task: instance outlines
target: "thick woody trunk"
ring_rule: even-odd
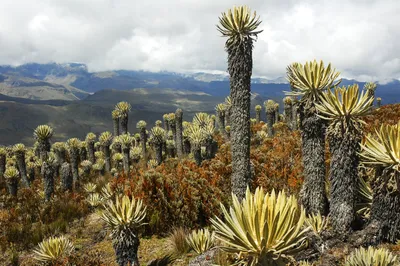
[[[190,154],[191,150],[191,144],[189,140],[190,139],[185,139],[183,143],[184,144],[183,149],[185,154]]]
[[[256,114],[256,123],[260,123],[261,109],[259,112],[257,109]]]
[[[160,143],[155,143],[155,154],[156,160],[159,166],[162,162],[162,142]]]
[[[321,212],[321,215],[325,215],[327,211],[327,201],[325,187],[325,176],[326,172],[325,161],[325,130],[326,126],[324,121],[316,115],[315,107],[312,103],[308,106],[301,106],[302,110],[300,110],[301,120],[302,153],[304,168],[304,182],[300,192],[300,200],[305,209],[308,214]]]
[[[48,140],[38,140],[39,146],[38,145],[40,159],[43,161],[47,160],[47,154],[50,150],[51,145],[50,144]]]
[[[129,147],[125,147],[122,149],[123,155],[123,166],[125,174],[129,175],[130,169],[130,160],[129,155],[130,157],[129,151]]]
[[[147,161],[147,145],[146,147],[147,140],[146,129],[144,128],[143,127],[140,131],[140,137],[142,152],[142,156],[143,160]]]
[[[201,150],[201,146],[199,145],[192,145],[192,149],[193,157],[197,165],[200,166],[202,162]]]
[[[231,90],[230,94],[232,103],[228,117],[229,117],[231,129],[230,134],[230,138],[232,150],[232,174],[231,178],[232,192],[237,196],[239,200],[243,199],[248,185],[251,180],[250,155],[250,86],[252,70],[252,41],[250,38],[245,40],[237,46],[228,50],[228,71],[230,75],[230,86]]]
[[[95,156],[94,152],[95,154],[94,142],[88,142],[87,145],[88,158],[91,163],[94,164],[95,162]]]
[[[124,134],[127,134],[128,132],[128,115],[124,115],[126,116],[122,116],[121,119],[121,130],[122,132],[120,133]]]
[[[220,132],[225,139],[227,139],[227,135],[225,129],[225,111],[221,111],[217,112],[217,121],[219,129]]]
[[[224,124],[225,122],[225,126],[230,126],[231,122],[231,117],[232,107],[226,106],[225,115],[224,119],[225,118]]]
[[[8,190],[10,195],[15,197],[16,195],[17,197],[18,185],[18,179],[14,178],[10,179],[7,180],[7,184]]]
[[[388,169],[384,171],[377,171],[377,177],[373,184],[373,199],[371,209],[371,223],[377,222],[376,223],[379,227],[379,233],[377,237],[378,242],[388,241],[394,243],[400,238],[400,174]],[[389,181],[389,176],[392,175],[392,181]]]
[[[4,173],[6,169],[6,155],[4,154],[0,154],[0,178],[2,178]]]
[[[293,101],[292,106],[292,130],[297,130],[298,128],[298,119],[297,121],[298,114],[298,110],[299,102],[297,101]]]
[[[27,173],[25,159],[25,152],[17,152],[16,155],[17,162],[18,166],[18,168],[21,178],[22,183],[24,186],[25,187],[29,187],[30,185],[30,183],[27,176]]]
[[[331,125],[328,131],[328,137],[331,154],[330,172],[329,177],[331,188],[330,211],[330,217],[333,229],[336,234],[344,236],[350,232],[355,219],[356,184],[358,176],[359,157],[361,136],[356,129],[350,129],[346,132],[343,132],[342,124],[338,123],[335,125]]]
[[[278,105],[275,109],[275,114],[274,123],[279,123],[280,121],[279,116],[280,114],[279,107]]]
[[[288,125],[290,129],[293,129],[292,122],[292,116],[293,118],[292,110],[293,112],[293,107],[291,103],[285,103],[284,107],[285,119],[286,124]]]
[[[73,187],[73,178],[70,164],[66,162],[64,162],[61,166],[60,172],[61,182],[61,187],[63,191],[72,191]]]
[[[268,132],[268,137],[273,137],[274,135],[274,131],[273,127],[275,118],[275,114],[274,110],[268,110],[267,113],[267,122],[268,130],[267,134]]]
[[[179,158],[181,158],[183,154],[183,138],[182,134],[183,130],[182,124],[183,120],[183,113],[181,109],[177,109],[175,113],[176,131],[176,138],[175,142],[176,146],[176,151]]]
[[[116,257],[117,262],[119,266],[140,266],[138,258],[138,248],[140,244],[139,238],[128,229],[126,229],[119,233],[118,239],[113,239],[113,247],[115,251]]]
[[[73,179],[76,184],[79,184],[79,170],[78,172],[79,159],[78,161],[79,153],[78,155],[79,150],[75,148],[72,148],[70,151],[70,160],[72,171]]]
[[[111,168],[111,156],[110,147],[108,145],[104,145],[103,148],[103,150],[105,158],[105,170],[106,172],[110,172]]]
[[[50,163],[46,162],[44,162],[42,166],[42,172],[44,183],[44,187],[45,201],[49,201],[51,198],[51,196],[54,192],[54,168]]]
[[[113,124],[114,136],[119,136],[120,132],[119,126],[120,120],[119,118],[113,118]]]

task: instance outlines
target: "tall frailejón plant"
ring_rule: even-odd
[[[72,172],[74,182],[79,183],[79,152],[80,140],[76,138],[72,138],[67,141],[67,145],[69,154]]]
[[[191,146],[191,151],[193,155],[193,157],[197,165],[200,166],[202,162],[201,147],[205,140],[205,135],[204,133],[198,124],[191,124],[187,129],[190,142]]]
[[[371,103],[374,100],[366,94],[360,92],[358,85],[355,84],[351,86],[339,88],[335,88],[334,91],[329,90],[321,96],[321,104],[315,104],[320,117],[330,122],[327,132],[331,156],[329,179],[331,185],[330,212],[331,221],[334,232],[338,234],[345,235],[351,230],[351,226],[355,220],[355,206],[357,187],[360,145],[362,137],[363,122],[361,118],[369,113]]]
[[[286,124],[290,127],[289,128],[293,129],[292,126],[293,109],[292,98],[288,96],[283,99],[284,107],[284,116]]]
[[[47,159],[43,162],[41,170],[41,173],[43,177],[44,183],[44,192],[45,200],[48,201],[51,199],[51,196],[54,192],[54,178],[55,168],[54,166],[55,158],[54,154],[50,153]]]
[[[112,116],[113,124],[114,136],[119,136],[120,132],[120,127],[119,129],[121,113],[118,109],[116,109],[111,112]]]
[[[275,103],[273,100],[269,100],[264,103],[266,111],[267,120],[267,124],[268,128],[267,129],[268,137],[273,137],[274,135],[273,124],[274,126],[276,116],[275,115]]]
[[[121,131],[122,134],[127,134],[128,132],[128,117],[129,113],[131,110],[131,105],[127,102],[119,102],[114,109],[119,111],[120,115]]]
[[[0,181],[2,181],[3,176],[6,169],[6,165],[7,153],[6,149],[4,147],[0,147]]]
[[[367,82],[364,86],[364,90],[366,90],[367,95],[372,98],[375,98],[375,91],[377,87],[376,83],[372,82]]]
[[[12,196],[17,196],[19,179],[19,171],[13,166],[8,166],[4,173],[4,177],[8,188],[9,194]]]
[[[95,134],[91,132],[86,135],[85,142],[87,147],[86,147],[88,155],[88,159],[93,165],[95,162],[95,143],[97,138]]]
[[[104,132],[99,136],[99,141],[102,148],[102,150],[104,154],[105,166],[105,170],[106,172],[110,172],[111,168],[111,155],[110,146],[113,140],[113,138],[112,134],[108,131]]]
[[[60,171],[61,187],[63,191],[72,191],[73,187],[73,179],[71,167],[69,163],[68,162],[64,162],[61,166]]]
[[[260,123],[261,119],[261,115],[262,107],[261,105],[257,105],[255,106],[256,118],[256,123]]]
[[[280,103],[275,103],[274,110],[275,108],[275,116],[274,123],[276,123],[280,122],[279,115],[280,115],[279,104]]]
[[[376,100],[377,107],[380,108],[382,103],[382,98],[381,97],[377,97]]]
[[[373,197],[370,217],[371,221],[376,223],[379,227],[379,235],[378,240],[387,240],[393,242],[400,238],[400,122],[396,125],[382,125],[380,129],[376,131],[376,136],[368,135],[362,145],[362,164],[376,167],[376,175],[372,186],[373,192]]]
[[[140,133],[140,138],[142,153],[142,157],[146,162],[147,158],[147,139],[146,128],[147,124],[145,121],[141,120],[136,124],[137,129],[139,129]]]
[[[151,131],[152,141],[155,151],[155,155],[157,163],[159,166],[161,164],[163,160],[162,155],[162,146],[165,140],[165,131],[163,128],[159,127],[153,127]]]
[[[183,130],[183,124],[182,126],[183,120],[183,113],[182,109],[177,109],[175,113],[176,132],[176,141],[175,139],[176,151],[178,156],[180,159],[183,155],[183,134],[182,136]]]
[[[257,29],[261,22],[256,16],[256,12],[252,15],[250,9],[244,5],[240,7],[234,7],[223,14],[219,19],[220,25],[216,25],[222,36],[228,38],[225,44],[225,48],[228,54],[228,70],[230,77],[230,93],[231,105],[230,109],[232,160],[232,176],[231,180],[233,193],[237,195],[240,199],[244,197],[247,185],[251,179],[250,160],[250,85],[253,65],[252,52],[254,38],[263,31]]]
[[[217,122],[219,129],[220,132],[225,139],[227,139],[225,128],[225,117],[226,105],[223,103],[221,103],[216,106],[216,110]]]
[[[50,140],[53,135],[53,130],[50,126],[46,125],[39,125],[34,131],[34,136],[38,144],[39,155],[41,160],[43,161],[47,159],[47,154],[50,150],[51,146],[50,144]]]
[[[253,266],[264,265],[284,265],[293,258],[291,256],[306,246],[306,238],[305,234],[310,228],[305,226],[306,214],[294,196],[286,196],[284,192],[279,192],[277,195],[274,190],[270,193],[264,193],[263,189],[257,188],[254,195],[247,189],[246,196],[241,203],[236,196],[232,195],[233,206],[230,207],[229,211],[221,204],[222,212],[225,218],[225,222],[219,218],[210,219],[215,231],[216,238],[222,241],[224,250],[229,253],[235,253],[241,257],[243,265],[249,265]]]
[[[330,67],[329,63],[326,69],[322,61],[318,62],[314,60],[303,65],[299,63],[293,63],[287,67],[287,78],[291,86],[292,92],[286,94],[293,96],[301,96],[298,105],[298,109],[300,116],[300,123],[304,169],[304,182],[300,194],[300,199],[302,204],[305,208],[307,213],[321,213],[323,216],[327,210],[327,201],[325,187],[325,140],[326,122],[321,118],[317,116],[315,104],[321,102],[320,98],[323,92],[327,89],[339,84],[341,81],[335,82],[340,73]]]
[[[25,159],[25,155],[26,149],[24,144],[20,143],[13,146],[13,151],[16,157],[18,167],[22,182],[22,183],[25,187],[29,187],[30,185],[30,183],[27,176],[26,164]]]
[[[119,140],[121,144],[122,151],[123,157],[123,164],[124,172],[127,174],[129,174],[130,170],[130,147],[131,149],[133,139],[132,138],[129,134],[124,134],[119,136]]]
[[[135,266],[139,266],[138,254],[138,249],[140,242],[137,229],[144,224],[143,221],[146,215],[146,207],[144,207],[141,200],[130,199],[125,194],[122,198],[116,197],[115,202],[111,201],[104,205],[105,209],[101,217],[112,231],[111,235],[113,239],[113,245],[116,255],[116,259],[119,266],[126,266],[130,265]]]

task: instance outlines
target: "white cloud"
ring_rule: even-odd
[[[20,64],[30,62],[82,62],[88,64],[90,70],[95,71],[115,69],[141,69],[153,71],[165,70],[186,72],[198,70],[218,72],[226,70],[227,55],[224,49],[224,40],[217,31],[215,26],[221,13],[234,5],[237,1],[225,0],[216,1],[208,0],[152,0],[146,1],[110,0],[3,0],[0,12],[0,64]],[[400,79],[400,31],[398,27],[398,15],[400,11],[400,0],[323,0],[319,1],[269,0],[249,0],[245,3],[258,13],[263,22],[260,26],[263,30],[253,48],[254,75],[272,78],[285,75],[285,67],[296,60],[302,62],[315,59],[330,62],[347,77],[369,80],[378,80],[383,81],[393,78]]]

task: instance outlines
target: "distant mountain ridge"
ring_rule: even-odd
[[[154,89],[162,89],[166,88],[179,90],[204,92],[213,96],[229,96],[229,77],[227,73],[216,74],[201,72],[189,74],[164,71],[156,73],[145,71],[120,70],[96,72],[89,72],[86,65],[79,63],[60,64],[54,63],[45,64],[31,63],[15,67],[9,66],[0,66],[0,93],[13,97],[19,97],[40,100],[82,100],[90,94],[106,89],[127,90],[139,88]],[[270,98],[279,99],[284,98],[284,91],[290,90],[285,77],[279,77],[275,79],[268,79],[261,77],[252,77],[252,92],[264,99]],[[386,84],[378,84],[376,95],[382,98],[384,103],[400,102],[400,80],[394,80]],[[353,80],[343,79],[342,85],[357,83],[362,87],[366,83]]]
[[[225,74],[195,73],[191,74],[170,72],[165,71],[156,73],[143,71],[117,70],[113,71],[89,72],[87,66],[79,63],[59,64],[54,63],[46,64],[39,64],[33,63],[16,67],[6,66],[0,66],[0,138],[0,145],[6,145],[22,142],[29,145],[33,143],[32,132],[37,125],[48,124],[55,128],[54,140],[64,141],[72,137],[84,138],[86,134],[91,131],[97,134],[107,130],[112,131],[111,111],[119,101],[127,101],[131,103],[132,109],[129,122],[130,132],[135,132],[137,120],[145,120],[150,128],[156,120],[161,119],[164,113],[174,112],[178,108],[183,109],[185,119],[189,121],[196,112],[215,113],[216,104],[223,102],[230,91],[229,77]],[[251,112],[256,104],[261,104],[269,98],[281,102],[285,95],[283,91],[290,91],[289,86],[283,77],[273,80],[266,79],[261,77],[254,77],[251,84],[252,102]],[[377,85],[376,97],[382,97],[382,104],[396,103],[400,101],[400,81],[395,80],[386,84]],[[362,87],[365,83],[352,80],[342,79],[342,85],[357,83]],[[265,121],[264,112],[261,117]]]

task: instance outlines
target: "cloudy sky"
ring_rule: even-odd
[[[115,69],[124,69],[158,71],[162,70],[182,72],[191,71],[226,71],[226,54],[224,50],[224,40],[217,31],[215,26],[221,13],[234,5],[243,4],[229,0],[29,0],[1,0],[0,19],[0,64],[16,65],[31,62],[79,62],[86,63],[91,71],[99,71]],[[330,62],[341,72],[343,77],[355,78],[361,81],[400,79],[400,0],[315,0],[311,1],[293,0],[247,0],[243,2],[256,11],[262,21],[260,28],[264,30],[259,36],[254,48],[254,75],[274,78],[285,75],[285,67],[293,61],[303,62],[315,59]]]

